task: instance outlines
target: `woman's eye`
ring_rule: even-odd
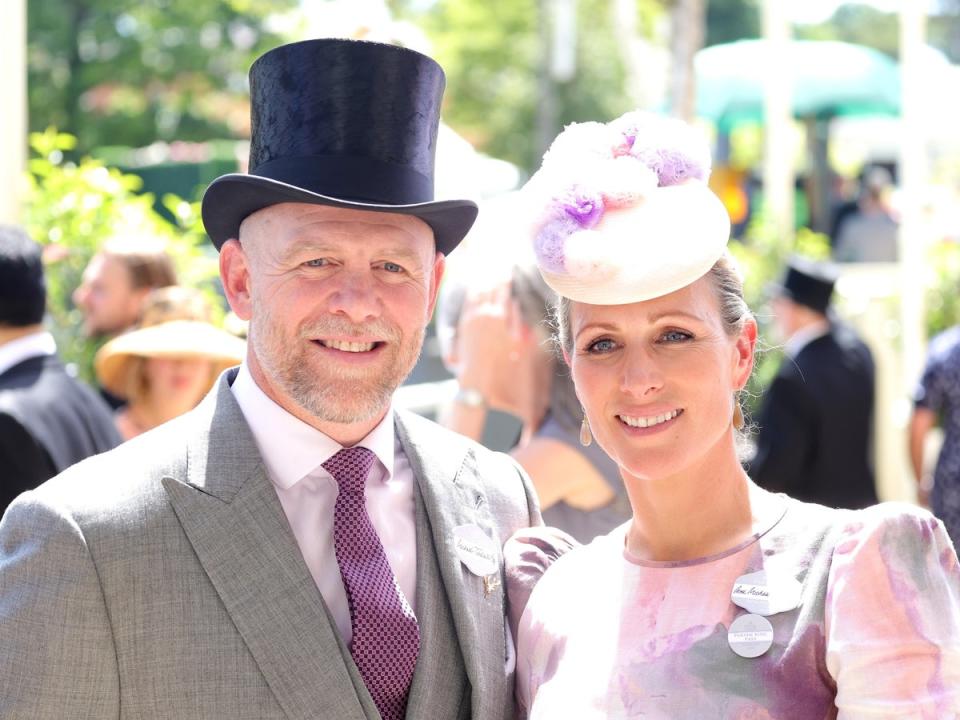
[[[395,263],[389,262],[385,262],[383,266],[387,272],[396,273],[402,272],[403,268],[399,265]]]
[[[671,330],[666,332],[661,336],[661,340],[669,343],[678,342],[682,342],[691,339],[692,335],[684,331],[675,330]]]
[[[307,261],[303,263],[304,266],[311,267],[321,267],[327,264],[326,259],[322,258],[316,258]]]
[[[605,353],[614,349],[615,345],[614,341],[607,339],[599,339],[589,344],[587,348],[587,352],[594,353]]]

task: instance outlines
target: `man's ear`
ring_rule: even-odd
[[[248,256],[237,239],[229,239],[221,247],[219,259],[220,276],[227,300],[234,313],[242,320],[250,320],[252,316],[251,281]]]
[[[427,315],[428,320],[433,316],[443,275],[445,268],[445,258],[444,254],[440,252],[436,252],[434,264],[431,273],[431,282],[429,290],[430,298]]]

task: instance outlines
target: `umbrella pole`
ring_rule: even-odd
[[[786,250],[792,249],[794,233],[794,190],[792,145],[790,137],[792,118],[791,102],[793,82],[790,76],[789,47],[791,27],[782,0],[764,0],[762,8],[764,41],[769,45],[769,51],[764,89],[764,144],[763,177],[765,203],[767,215],[773,225],[782,248]]]
[[[831,173],[828,156],[829,140],[829,120],[810,116],[804,120],[809,161],[809,180],[806,188],[810,212],[810,227],[817,233],[829,233],[831,208]]]
[[[900,378],[890,377],[891,384],[900,381],[898,397],[905,398],[921,374],[926,354],[927,342],[925,328],[925,266],[931,231],[924,214],[925,196],[929,181],[927,162],[927,143],[922,91],[924,78],[921,55],[925,39],[926,13],[922,3],[902,3],[900,42],[901,64],[901,132],[898,176],[901,199],[901,213],[899,235],[901,326],[900,346],[902,353],[902,369]],[[912,494],[914,487],[906,457],[902,457],[901,464],[893,466],[903,471],[896,478],[877,478],[887,481],[891,496],[906,485]],[[892,420],[901,431],[900,437],[905,438],[908,408],[902,407]],[[900,482],[900,488],[893,487],[895,482]]]

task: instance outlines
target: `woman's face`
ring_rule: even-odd
[[[211,361],[200,358],[149,358],[146,363],[145,372],[151,393],[154,397],[165,398],[175,397],[183,399],[190,406],[195,405],[209,389],[213,369]]]
[[[707,276],[667,296],[626,305],[606,306],[572,303],[570,316],[573,346],[569,360],[578,396],[583,405],[595,439],[626,473],[639,478],[669,477],[704,462],[710,463],[733,451],[732,422],[734,393],[746,383],[752,368],[757,325],[750,319],[737,337],[731,337],[725,330],[712,280]]]

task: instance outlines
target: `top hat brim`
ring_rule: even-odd
[[[207,188],[202,201],[202,219],[207,232],[218,251],[228,239],[239,238],[240,225],[244,219],[258,211],[280,203],[303,203],[366,211],[403,214],[417,217],[426,223],[433,231],[437,251],[447,255],[460,243],[472,226],[477,216],[478,210],[477,204],[469,200],[444,200],[402,205],[366,203],[327,196],[276,180],[255,175],[241,174],[228,174],[215,179]]]

